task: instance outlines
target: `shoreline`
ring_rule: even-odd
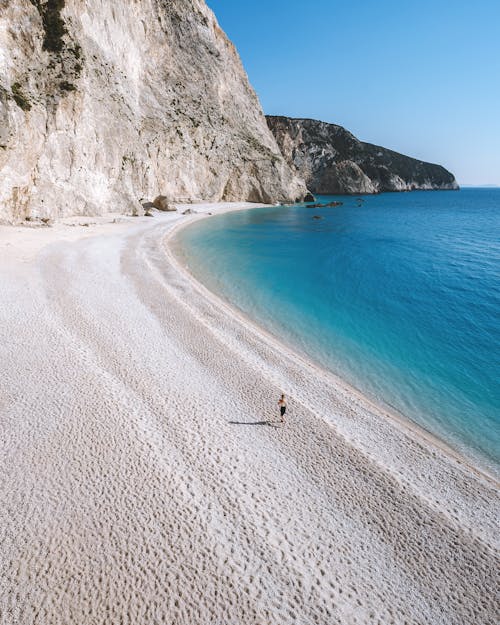
[[[426,443],[434,446],[448,456],[459,465],[463,465],[498,488],[500,487],[499,475],[492,470],[480,464],[481,459],[476,457],[469,457],[435,434],[388,404],[378,402],[369,398],[365,393],[319,363],[308,354],[286,344],[277,336],[258,323],[227,298],[209,288],[193,274],[185,262],[187,259],[183,256],[182,245],[176,238],[180,231],[201,220],[210,217],[206,215],[199,215],[186,222],[182,222],[176,225],[165,237],[165,245],[171,262],[176,264],[179,271],[183,273],[204,296],[209,298],[216,304],[225,308],[226,312],[234,317],[244,324],[251,326],[253,330],[260,335],[282,352],[301,361],[303,365],[311,368],[315,375],[322,375],[329,379],[336,390],[342,393],[355,395],[358,400],[381,415],[391,420],[399,427]],[[234,212],[242,210],[253,210],[244,206],[243,208],[230,208],[217,213],[218,215],[228,212]],[[478,464],[473,464],[476,459]]]
[[[16,262],[0,262],[0,427],[2,431],[0,462],[0,564],[6,574],[0,578],[0,602],[6,623],[63,625],[91,621],[97,625],[136,623],[291,625],[303,624],[492,625],[495,621],[495,572],[498,566],[498,492],[490,481],[401,426],[298,355],[278,349],[276,340],[231,312],[230,307],[179,267],[165,241],[178,228],[193,222],[191,217],[172,214],[131,220],[129,226],[95,227],[71,228],[71,241],[58,232],[24,240],[23,232],[8,240],[16,245]],[[275,401],[282,390],[288,395],[287,423],[280,425]],[[249,205],[203,205],[198,211],[216,212]]]

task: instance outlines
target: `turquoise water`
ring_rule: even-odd
[[[256,209],[217,216],[194,224],[180,232],[180,242],[191,271],[210,288],[223,295],[266,328],[341,377],[373,399],[393,407],[494,472],[500,468],[500,189],[468,189],[457,192],[419,192],[365,196],[361,205],[352,197],[321,197],[319,201],[342,200],[342,207],[309,209],[302,205]]]

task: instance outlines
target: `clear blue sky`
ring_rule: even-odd
[[[313,0],[307,3],[302,0],[208,0],[222,27],[237,47],[266,113],[319,119],[343,125],[360,139],[385,146],[418,158],[442,164],[453,172],[461,184],[500,184],[500,0]]]

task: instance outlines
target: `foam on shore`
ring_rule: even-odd
[[[0,623],[185,624],[423,624],[494,624],[498,497],[496,484],[403,423],[395,421],[332,376],[290,351],[200,285],[181,267],[170,246],[174,225],[199,218],[164,215],[89,238],[45,246],[34,261],[1,266],[0,335],[0,420],[2,435],[0,510],[1,561],[5,572],[0,581]],[[288,394],[289,416],[285,428],[276,423],[276,401],[281,391]],[[196,211],[217,212],[222,207],[196,206]]]

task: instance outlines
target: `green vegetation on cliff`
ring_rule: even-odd
[[[61,12],[65,5],[65,0],[30,0],[30,1],[37,9],[42,19],[44,34],[43,49],[51,52],[58,53],[62,51],[64,47],[63,37],[67,32],[64,21],[61,17]]]

